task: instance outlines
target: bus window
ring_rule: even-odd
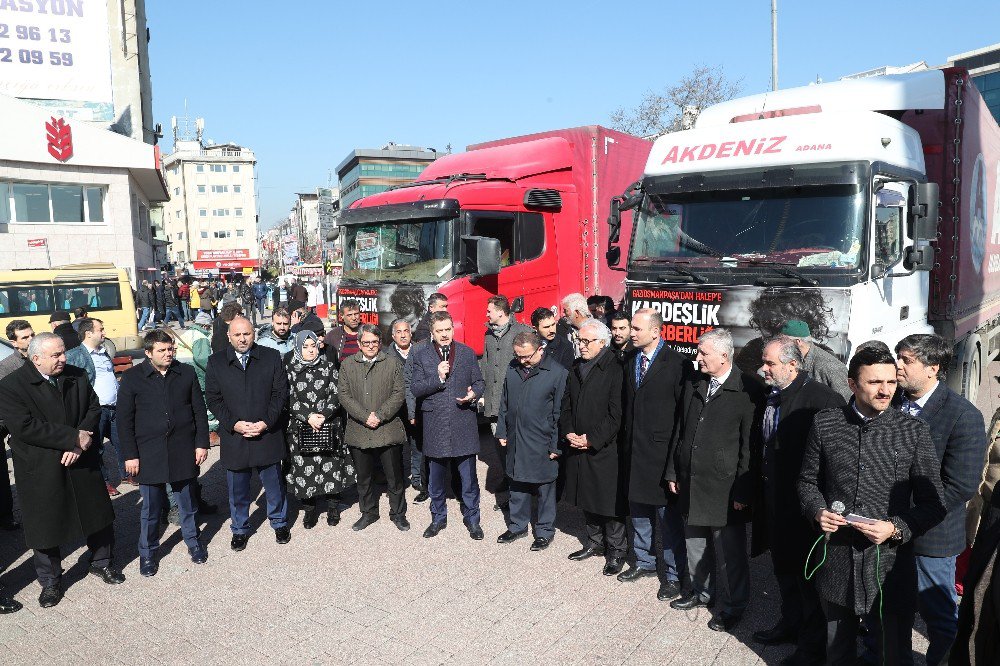
[[[15,287],[7,289],[12,296],[11,300],[12,314],[20,314],[45,313],[54,311],[51,288],[46,286],[37,287]]]
[[[89,311],[115,309],[121,306],[119,286],[115,283],[106,283],[102,284],[87,284],[68,286],[56,286],[56,302],[60,304],[58,309],[70,311],[77,307],[83,307]]]

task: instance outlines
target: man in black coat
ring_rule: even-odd
[[[753,633],[754,640],[764,644],[797,643],[797,648],[791,659],[798,663],[822,663],[825,653],[825,623],[814,585],[804,577],[803,564],[816,535],[810,523],[799,511],[796,484],[802,463],[806,439],[816,413],[824,409],[844,406],[844,401],[838,393],[801,370],[802,352],[794,339],[780,336],[764,342],[761,368],[765,383],[770,387],[762,422],[762,450],[754,459],[760,470],[753,508],[753,557],[769,550],[780,595],[780,617],[772,628]]]
[[[413,343],[419,343],[431,339],[431,324],[430,319],[432,314],[439,311],[447,311],[448,307],[448,298],[443,294],[436,292],[431,294],[428,298],[427,312],[420,318],[413,331]]]
[[[256,470],[265,491],[269,521],[279,545],[290,542],[287,503],[281,465],[287,451],[283,432],[288,389],[287,376],[280,356],[276,350],[254,344],[254,330],[250,321],[240,315],[229,324],[229,346],[211,355],[207,363],[205,392],[208,406],[218,420],[221,445],[221,461],[227,472],[231,511],[232,549],[238,552],[244,549],[250,536],[249,515],[251,474]]]
[[[612,338],[610,348],[620,363],[624,363],[634,348],[630,338],[631,328],[631,323],[629,315],[624,310],[617,310],[611,315],[609,326]]]
[[[207,413],[203,394],[193,367],[174,361],[175,349],[173,339],[166,331],[155,329],[144,336],[143,345],[147,361],[126,371],[120,382],[117,407],[118,435],[128,473],[137,479],[142,500],[141,521],[139,538],[140,574],[153,577],[158,571],[159,517],[167,501],[166,483],[170,485],[178,506],[182,534],[193,563],[200,564],[207,560],[207,553],[198,540],[197,514],[198,500],[196,488],[200,465],[207,459],[209,446]]]
[[[225,350],[229,345],[228,332],[228,328],[233,319],[244,314],[241,304],[234,302],[230,302],[223,306],[218,316],[214,320],[212,326],[211,348],[213,352],[217,352]]]
[[[848,379],[854,397],[848,407],[819,411],[810,430],[798,483],[799,502],[804,515],[812,518],[830,538],[824,546],[825,559],[820,566],[816,555],[810,564],[818,567],[815,581],[827,623],[827,664],[854,664],[856,659],[857,618],[875,609],[882,616],[876,626],[885,628],[884,640],[877,640],[880,663],[893,664],[901,662],[900,623],[906,623],[904,613],[916,591],[886,586],[895,567],[914,567],[912,541],[946,517],[939,464],[928,424],[890,406],[897,386],[896,364],[891,354],[873,347],[857,351],[850,361]],[[846,505],[841,512],[832,511],[834,501]]]
[[[29,362],[0,381],[0,416],[11,434],[10,443],[23,521],[25,545],[34,550],[34,564],[42,591],[38,601],[42,607],[53,607],[62,599],[60,546],[85,537],[91,556],[89,572],[109,584],[120,584],[126,579],[111,566],[114,537],[113,524],[114,512],[101,475],[97,444],[91,437],[100,417],[100,404],[83,370],[66,365],[64,345],[58,335],[42,332],[28,345]]]
[[[716,328],[700,335],[696,359],[700,372],[685,385],[681,419],[665,474],[670,491],[679,496],[679,509],[685,518],[685,538],[692,589],[683,597],[670,603],[673,609],[688,610],[707,605],[717,595],[719,613],[707,624],[711,630],[730,632],[739,621],[749,602],[749,569],[746,545],[746,527],[754,486],[751,464],[751,445],[757,442],[755,427],[759,427],[758,410],[762,391],[755,377],[743,373],[733,366],[734,350],[731,334],[726,329]]]
[[[661,583],[657,596],[662,601],[678,597],[687,569],[683,522],[677,507],[677,497],[669,492],[664,478],[671,441],[680,413],[680,402],[685,379],[693,367],[680,354],[667,346],[660,334],[663,322],[659,312],[648,308],[635,311],[631,324],[631,340],[636,350],[623,364],[625,392],[624,414],[625,436],[625,465],[632,530],[632,545],[637,564],[618,575],[618,580],[628,582],[645,577],[657,577],[657,554],[654,549],[656,531],[660,531],[663,547],[661,553],[666,581]]]
[[[571,554],[568,559],[579,561],[597,555],[605,555],[606,563],[603,572],[606,576],[616,575],[622,571],[627,548],[624,519],[626,508],[623,476],[620,468],[619,439],[622,411],[623,371],[609,344],[612,337],[607,326],[598,320],[587,320],[579,330],[580,357],[569,374],[560,422],[560,432],[568,444],[564,448],[566,485],[563,498],[584,510],[587,538],[582,549]]]
[[[965,506],[978,489],[986,456],[987,442],[983,416],[974,405],[944,384],[945,374],[953,354],[952,346],[938,335],[918,334],[908,336],[896,345],[898,390],[894,405],[929,425],[941,471],[944,503],[948,513],[942,522],[914,540],[916,570],[906,570],[898,584],[908,590],[917,589],[919,610],[927,625],[929,644],[926,656],[928,666],[940,664],[955,638],[958,618],[958,600],[954,585],[956,560],[966,547]],[[908,621],[902,622],[900,639],[904,646],[901,650],[905,660],[911,653],[913,607],[909,607]]]
[[[566,336],[557,335],[557,329],[558,319],[550,309],[541,307],[531,313],[531,321],[532,325],[543,341],[544,354],[568,370],[572,368],[575,358],[575,354],[571,344]]]
[[[541,551],[549,546],[555,534],[556,500],[555,486],[558,473],[559,441],[559,421],[568,372],[542,352],[542,340],[535,331],[524,331],[515,335],[513,341],[514,361],[508,366],[499,405],[496,437],[506,453],[505,467],[510,489],[508,528],[498,539],[498,543],[506,544],[526,535],[531,517],[531,495],[537,495],[538,503],[532,551]]]
[[[71,320],[70,313],[65,311],[58,311],[52,313],[49,318],[49,322],[52,332],[60,337],[63,341],[65,350],[68,351],[81,345],[81,341],[79,335],[72,325]]]

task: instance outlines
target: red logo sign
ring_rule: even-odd
[[[36,239],[30,239],[26,242],[29,248],[33,248],[46,247],[48,241],[44,238],[40,238]]]
[[[60,118],[51,117],[51,121],[45,123],[48,143],[48,152],[54,158],[60,161],[65,162],[73,156],[73,148],[71,127],[64,119]]]

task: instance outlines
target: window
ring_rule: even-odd
[[[534,259],[540,256],[544,250],[545,236],[545,230],[543,216],[539,213],[519,213],[517,253],[516,258],[518,262]]]
[[[231,231],[226,230],[224,231],[213,231],[214,238],[219,239],[227,238],[231,237]]]
[[[0,181],[0,224],[5,224],[10,221],[9,190],[9,184]]]
[[[234,185],[233,188],[234,193],[241,193],[241,186],[239,185]]]
[[[80,223],[85,221],[83,191],[82,187],[51,185],[50,193],[54,222]]]
[[[179,219],[181,216],[181,210],[177,210],[176,212],[175,210],[175,218]]]
[[[196,164],[196,172],[201,173],[205,172],[204,171],[204,164]]]
[[[120,307],[120,291],[117,283],[95,283],[91,284],[79,284],[55,286],[55,296],[56,310],[71,310],[76,307],[85,307],[89,310],[108,309],[115,309]]]
[[[51,213],[49,209],[48,185],[26,184],[19,184],[15,183],[12,188],[14,205],[15,219],[19,222],[32,223],[51,222]]]
[[[0,314],[14,316],[50,313],[56,310],[70,310],[76,307],[85,307],[91,311],[119,309],[121,305],[120,291],[117,282],[93,282],[79,283],[75,282],[70,284],[27,286],[8,286],[0,289]]]
[[[471,235],[495,238],[500,241],[501,258],[500,262],[501,268],[513,264],[514,254],[514,215],[507,213],[492,213],[476,212],[469,215],[471,223]]]
[[[103,188],[72,185],[14,182],[16,183],[0,183],[0,222],[31,223],[70,223],[103,222]]]
[[[179,232],[177,235],[177,240],[183,240],[184,236],[184,232]]]
[[[227,165],[221,164],[214,164],[210,166],[212,172],[221,173],[225,173],[227,170]]]
[[[85,188],[87,200],[89,222],[104,222],[103,209],[103,190],[100,188]]]
[[[243,209],[241,208],[235,208],[234,211],[234,215],[238,217],[242,217],[243,215]]]
[[[13,315],[26,314],[24,315],[39,314],[53,311],[53,295],[51,286],[40,286],[36,287],[7,287],[0,290],[0,304],[7,315]]]
[[[200,237],[203,239],[207,239],[208,237],[208,232],[206,231],[201,231],[200,233]]]
[[[172,166],[169,170],[172,175],[176,176],[178,173],[178,168],[175,164],[175,166]]]
[[[207,213],[208,213],[207,209],[202,208],[200,209],[199,210],[199,217],[207,217]]]
[[[244,237],[245,232],[241,229],[240,229],[236,231],[236,236],[239,237]]]
[[[212,215],[216,217],[224,217],[230,215],[230,209],[213,209]]]
[[[240,172],[240,166],[238,165],[233,165],[232,170],[235,174],[236,173]]]
[[[197,188],[197,193],[202,194],[206,193],[206,186],[204,185],[198,185]]]
[[[180,189],[179,187],[175,187],[174,190],[174,194],[175,196],[179,196],[180,194]]]
[[[224,193],[228,192],[228,185],[212,185],[212,193]]]
[[[176,255],[177,261],[182,263],[185,262],[185,253],[184,251],[180,251],[176,253]]]

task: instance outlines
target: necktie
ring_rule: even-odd
[[[48,381],[54,388],[58,389],[57,379],[54,377],[50,377],[49,376]]]
[[[641,384],[648,368],[649,361],[648,357],[644,354],[640,354],[639,380],[638,383]]]
[[[708,392],[708,396],[711,397],[716,393],[720,386],[719,382],[715,377],[711,378]]]
[[[913,416],[919,416],[922,410],[921,406],[916,402],[911,400],[907,397],[904,396],[902,407],[902,411],[906,412]]]
[[[774,437],[778,425],[780,402],[780,390],[774,387],[768,396],[763,421],[763,431],[764,441],[768,442]]]
[[[248,358],[249,357],[245,354],[241,354],[239,358],[240,358],[241,367],[245,370],[247,364]]]

